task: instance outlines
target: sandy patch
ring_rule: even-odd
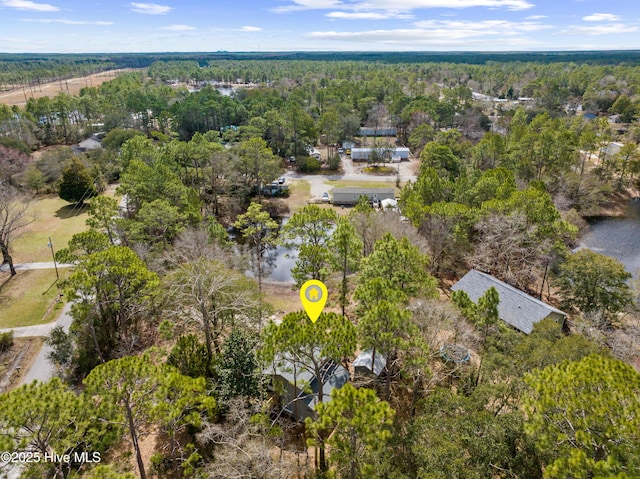
[[[29,87],[29,86],[0,93],[0,102],[11,106],[16,105],[23,107],[29,98],[37,98],[47,96],[52,97],[63,91],[71,95],[78,95],[81,89],[87,87],[94,87],[98,86],[104,82],[112,80],[121,74],[127,72],[135,71],[137,69],[117,69],[76,78],[46,83],[38,86]]]

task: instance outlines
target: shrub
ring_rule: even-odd
[[[0,334],[0,353],[5,352],[11,348],[13,344],[13,331],[11,331]]]
[[[331,170],[338,170],[340,166],[341,160],[339,155],[332,155],[328,160],[328,168]]]
[[[298,159],[298,171],[306,173],[311,173],[319,171],[321,167],[321,161],[312,157],[302,157]]]

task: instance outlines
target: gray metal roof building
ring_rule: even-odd
[[[360,353],[353,363],[354,369],[356,374],[380,376],[386,366],[386,358],[380,352],[376,351],[375,358],[372,358],[373,350],[368,350]],[[372,361],[373,363],[373,370],[372,367]]]
[[[332,191],[332,203],[336,205],[353,205],[357,204],[360,197],[365,196],[371,201],[379,202],[385,199],[395,199],[395,190],[392,188],[369,188],[347,187],[345,188],[334,188]]]
[[[499,280],[488,274],[475,270],[471,270],[454,285],[450,288],[454,291],[463,290],[473,302],[477,303],[478,299],[491,287],[495,287],[499,294],[500,301],[498,305],[498,312],[501,319],[515,328],[527,334],[532,332],[534,324],[550,317],[562,326],[567,314]]]
[[[381,158],[385,155],[391,155],[387,157],[387,161],[391,161],[394,156],[402,160],[409,160],[410,151],[409,148],[403,147],[393,147],[389,148],[381,147],[375,148],[351,148],[351,157],[353,161],[368,160],[374,150],[376,150]]]
[[[393,127],[361,127],[359,130],[359,136],[396,136],[397,132],[397,128]]]

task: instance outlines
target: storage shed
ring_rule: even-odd
[[[353,205],[357,204],[361,196],[366,196],[370,202],[380,202],[386,199],[394,199],[395,195],[395,192],[393,188],[369,188],[348,187],[344,188],[336,188],[332,190],[334,205]]]
[[[386,358],[380,352],[376,352],[375,358],[371,349],[360,353],[353,363],[355,376],[364,377],[378,377],[384,370],[386,366]]]
[[[471,270],[451,287],[453,291],[464,291],[473,302],[477,303],[480,297],[491,287],[495,287],[499,295],[498,313],[500,319],[528,335],[532,332],[534,324],[547,318],[551,318],[562,326],[566,318],[567,314],[521,291],[514,287],[503,282],[488,274],[475,270]]]

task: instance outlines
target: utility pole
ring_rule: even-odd
[[[49,241],[48,246],[50,247],[52,255],[54,266],[56,274],[57,280],[59,280],[59,274],[56,261],[55,259],[55,255],[51,238],[49,235]]]

